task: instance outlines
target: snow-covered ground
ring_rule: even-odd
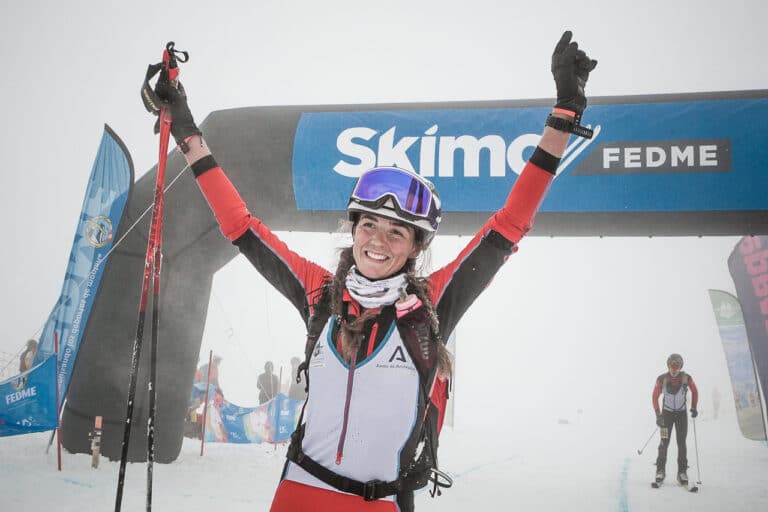
[[[745,440],[739,433],[733,414],[726,411],[716,420],[700,416],[696,422],[700,469],[696,465],[696,450],[691,427],[688,442],[691,465],[689,476],[693,484],[701,475],[700,493],[687,493],[668,478],[667,485],[658,490],[650,489],[657,441],[655,436],[641,455],[637,453],[654,428],[632,424],[620,417],[586,411],[571,418],[545,419],[528,416],[508,425],[490,424],[480,429],[445,429],[441,438],[441,467],[454,476],[455,485],[434,500],[424,491],[417,496],[418,511],[517,510],[556,511],[685,511],[707,512],[768,510],[768,447],[763,443]],[[186,439],[176,463],[154,466],[153,510],[196,512],[223,510],[228,512],[268,510],[284,462],[285,446],[207,444],[202,458],[199,442]],[[76,512],[113,509],[119,464],[102,459],[99,469],[91,469],[89,456],[63,453],[63,471],[56,470],[55,446],[45,455],[48,432],[0,439],[0,510]],[[144,509],[147,464],[136,463],[128,466],[123,504],[124,511]],[[673,441],[667,470],[674,471],[675,450]]]

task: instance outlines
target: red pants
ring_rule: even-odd
[[[283,479],[277,490],[271,507],[270,512],[356,512],[360,511],[373,512],[398,512],[398,507],[391,501],[366,501],[361,497],[314,487]]]

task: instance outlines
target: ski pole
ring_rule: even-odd
[[[692,418],[693,427],[694,431],[694,437],[696,457],[697,473],[697,484],[702,484],[701,480],[700,467],[698,447],[697,440],[696,427],[696,423],[695,418]]]
[[[153,286],[152,333],[151,362],[149,385],[149,415],[147,424],[148,434],[148,471],[146,509],[151,512],[151,491],[152,477],[155,386],[156,354],[156,345],[159,322],[159,293],[161,261],[163,197],[166,164],[171,121],[167,107],[161,107],[159,114],[160,139],[158,164],[152,214],[144,266],[136,334],[133,346],[130,370],[130,379],[127,400],[126,414],[116,497],[115,512],[120,512],[123,492],[131,429],[139,362],[150,286]],[[177,60],[185,63],[189,54],[174,49],[174,42],[169,42],[164,50],[162,64],[172,85],[176,83],[178,76]]]
[[[149,401],[147,428],[147,471],[146,508],[147,512],[151,512],[154,456],[154,429],[156,406],[156,380],[157,352],[160,310],[160,284],[162,257],[162,233],[164,202],[164,187],[168,148],[172,121],[167,108],[163,108],[160,114],[159,150],[158,163],[158,174],[156,182],[155,201],[157,218],[155,222],[155,233],[149,237],[154,238],[154,253],[152,260],[154,273],[153,277],[152,318],[150,354],[150,373],[148,385]],[[179,71],[173,42],[169,42],[163,55],[163,63],[172,86],[176,86],[178,78]],[[186,62],[187,58],[186,53],[182,62]]]
[[[654,436],[658,430],[658,427],[656,427],[645,443],[642,448],[637,450],[638,455],[641,455],[643,451]]]

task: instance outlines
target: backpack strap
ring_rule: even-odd
[[[422,488],[431,481],[435,487],[429,492],[432,496],[440,494],[440,488],[451,487],[453,482],[450,476],[437,469],[437,448],[438,444],[437,423],[437,410],[432,406],[429,395],[437,374],[437,369],[432,356],[433,365],[425,365],[421,360],[423,354],[415,347],[420,344],[413,342],[427,336],[438,336],[434,333],[417,332],[413,325],[405,325],[395,320],[398,329],[405,342],[406,347],[419,372],[419,385],[426,408],[422,421],[419,444],[423,443],[419,457],[400,472],[397,479],[389,482],[378,480],[362,482],[343,476],[323,466],[304,453],[302,447],[305,426],[303,420],[306,402],[303,406],[287,452],[287,459],[296,464],[318,479],[338,490],[363,497],[368,502],[405,491],[412,491]],[[309,390],[309,363],[316,344],[328,320],[332,316],[330,288],[330,282],[324,285],[319,300],[314,304],[312,314],[309,318],[304,362],[300,364],[297,374],[297,384],[303,371],[306,381],[306,389]],[[334,323],[334,329],[340,328],[342,322],[338,321]]]
[[[305,344],[305,358],[298,368],[296,378],[296,383],[301,383],[301,374],[304,373],[305,385],[305,392],[309,391],[309,372],[308,374],[309,363],[317,341],[324,327],[331,315],[331,286],[329,281],[322,288],[320,296],[312,307],[312,313],[307,322],[307,336]]]
[[[373,480],[361,482],[339,474],[325,467],[314,460],[303,451],[301,446],[305,425],[299,424],[291,437],[291,442],[287,451],[287,459],[301,467],[312,475],[335,489],[363,497],[365,501],[373,501],[405,491],[414,491],[423,487],[431,481],[434,487],[430,492],[430,496],[441,495],[440,488],[448,488],[453,485],[452,477],[437,469],[436,464],[430,464],[434,460],[434,448],[425,446],[418,461],[414,461],[414,474],[401,473],[396,480],[391,481]],[[426,463],[429,467],[420,467]],[[425,440],[428,444],[430,439]]]
[[[343,476],[324,467],[303,452],[300,439],[303,438],[304,425],[300,424],[294,432],[287,453],[288,460],[292,461],[320,480],[338,490],[363,497],[365,501],[373,501],[388,496],[397,494],[403,490],[416,490],[403,488],[403,481],[399,479],[389,482],[378,480],[373,480],[362,482]]]

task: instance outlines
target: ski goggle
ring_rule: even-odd
[[[414,220],[425,219],[436,230],[439,223],[440,212],[439,199],[435,197],[429,184],[417,175],[398,168],[382,167],[373,169],[361,175],[351,195],[351,199],[365,206],[373,208],[381,208],[389,199],[393,199],[396,211],[404,217]]]

